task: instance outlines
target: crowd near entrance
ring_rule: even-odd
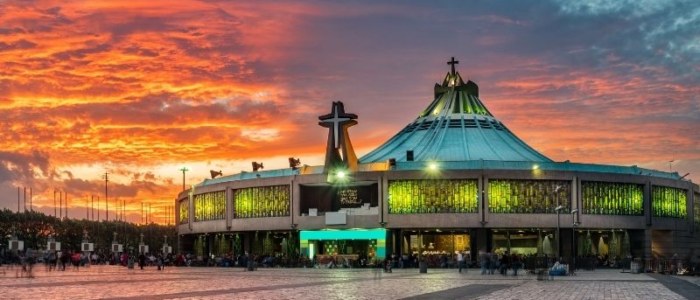
[[[472,241],[471,236],[467,230],[443,230],[438,229],[434,230],[405,230],[400,234],[401,238],[399,251],[397,259],[397,267],[417,267],[419,258],[426,262],[428,267],[458,267],[458,254],[461,254],[464,260],[468,263],[471,261],[472,251]]]
[[[639,271],[652,270],[672,271],[682,270],[681,258],[666,257],[638,259],[642,254],[634,252],[643,241],[644,231],[616,229],[582,229],[560,228],[558,240],[556,228],[446,229],[390,229],[382,228],[364,229],[295,230],[281,232],[269,231],[213,234],[181,237],[185,265],[232,266],[246,266],[250,260],[261,267],[301,267],[350,268],[384,266],[388,263],[395,268],[418,268],[421,261],[429,268],[459,268],[459,266],[475,268],[483,267],[482,259],[490,256],[492,261],[500,261],[505,256],[519,262],[520,268],[528,270],[550,268],[557,263],[564,265],[567,273],[576,269],[591,270],[598,268],[616,268]]]
[[[334,230],[300,231],[300,246],[302,255],[309,257],[314,266],[341,267],[361,267],[372,266],[377,264],[385,259],[387,254],[386,249],[387,230],[383,229],[352,229],[348,230]]]

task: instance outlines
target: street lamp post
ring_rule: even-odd
[[[575,234],[575,230],[576,228],[579,224],[575,220],[575,216],[578,211],[579,210],[575,209],[571,211],[572,221],[572,237],[571,235],[572,241],[572,266],[571,268],[573,274],[576,268],[576,251]]]
[[[557,214],[557,229],[556,234],[557,252],[557,256],[556,258],[558,261],[561,256],[560,249],[561,244],[560,239],[561,241],[560,232],[560,215],[561,211],[563,208],[564,207],[560,205],[556,207],[555,210]]]
[[[185,167],[181,168],[180,171],[182,171],[183,175],[182,180],[182,190],[185,191],[185,173],[190,170]]]
[[[105,184],[105,196],[106,214],[106,221],[109,221],[109,214],[108,195],[108,173],[106,173],[104,174]]]

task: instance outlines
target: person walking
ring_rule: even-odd
[[[481,275],[485,275],[487,273],[488,265],[490,259],[491,258],[487,257],[487,252],[484,252],[482,249],[480,252],[479,250],[478,262],[480,266],[481,270]]]
[[[48,265],[48,270],[51,271],[55,269],[57,264],[57,256],[56,251],[52,250],[49,250],[47,263]]]
[[[163,260],[163,259],[162,255],[159,254],[156,258],[157,271],[158,269],[159,271],[164,269]]]
[[[138,263],[141,270],[143,270],[145,263],[146,257],[144,253],[141,253],[138,257]]]
[[[65,271],[66,267],[66,263],[67,265],[70,259],[70,256],[67,250],[65,250],[61,253],[60,262],[61,266],[60,270],[63,271]]]
[[[514,276],[517,276],[518,269],[521,267],[521,261],[519,255],[515,253],[513,253],[511,257],[511,263],[514,274]]]
[[[392,263],[393,263],[391,258],[387,258],[385,261],[385,265],[384,270],[385,273],[392,273]]]
[[[471,265],[471,255],[470,251],[466,250],[463,253],[463,257],[465,273],[466,273]]]
[[[510,255],[508,251],[504,251],[506,252],[501,257],[499,270],[501,274],[501,275],[506,276],[507,274],[507,272],[510,266]]]
[[[464,263],[464,257],[461,251],[456,251],[456,255],[458,267],[458,273],[461,273]]]
[[[494,252],[488,252],[487,255],[489,259],[489,267],[488,265],[489,270],[489,274],[492,275],[495,273],[495,270],[499,262],[498,261],[498,255]]]
[[[71,262],[73,265],[75,270],[78,271],[81,263],[81,255],[80,253],[76,251],[71,256]]]

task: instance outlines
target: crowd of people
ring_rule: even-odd
[[[57,251],[27,249],[23,251],[0,251],[0,265],[5,265],[9,266],[18,265],[22,267],[18,271],[18,277],[33,277],[32,269],[38,264],[43,264],[47,271],[66,271],[69,267],[77,271],[82,267],[88,267],[91,265],[121,265],[132,269],[136,263],[142,269],[148,266],[156,266],[159,270],[164,268],[167,265],[174,265],[178,263],[172,254],[164,255],[157,253],[143,253],[139,254],[135,253],[131,254],[125,252],[121,253],[107,253],[102,251],[86,252],[67,250]],[[185,265],[184,255],[180,260],[180,265]]]
[[[493,275],[496,269],[502,275],[507,276],[509,268],[513,270],[513,275],[517,277],[517,272],[524,267],[523,261],[521,256],[515,253],[510,253],[507,251],[501,254],[481,251],[479,255],[479,263],[481,271],[481,275]]]
[[[0,265],[5,264],[22,265],[17,276],[30,277],[35,264],[44,264],[48,271],[64,271],[70,268],[77,270],[84,266],[107,264],[135,268],[155,267],[159,270],[169,266],[207,266],[230,267],[297,267],[320,268],[359,268],[368,267],[381,268],[388,272],[395,268],[419,268],[422,262],[426,267],[455,268],[460,273],[465,272],[472,267],[480,267],[481,276],[496,274],[517,276],[521,270],[548,269],[555,263],[564,264],[552,258],[497,251],[492,252],[480,251],[476,258],[472,259],[469,251],[456,251],[450,254],[444,253],[422,256],[415,252],[403,255],[392,254],[384,259],[369,259],[362,256],[351,258],[346,255],[327,255],[308,257],[301,255],[289,256],[283,253],[257,255],[252,253],[244,252],[237,255],[230,253],[218,256],[196,256],[191,253],[171,254],[164,255],[159,253],[115,253],[99,250],[92,252],[73,251],[69,250],[55,251],[28,249],[24,251],[0,251]],[[674,257],[667,268],[672,275],[678,272],[678,259]],[[578,265],[585,261],[585,256],[578,260]]]

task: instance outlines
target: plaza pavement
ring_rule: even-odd
[[[429,269],[427,274],[420,274],[417,269],[394,269],[394,273],[385,273],[372,269],[259,269],[253,272],[247,272],[240,268],[169,268],[158,272],[155,267],[131,270],[116,266],[93,266],[76,270],[69,268],[65,271],[46,271],[43,266],[35,267],[34,278],[17,278],[16,270],[3,266],[0,272],[0,299],[247,299],[324,299],[539,299],[652,299],[656,300],[677,299],[700,299],[700,277],[685,277],[651,274],[638,274],[622,273],[618,270],[579,271],[577,276],[556,277],[551,281],[538,281],[535,275],[504,276],[498,275],[480,275],[478,270],[472,268],[465,274],[458,273],[456,269]]]

